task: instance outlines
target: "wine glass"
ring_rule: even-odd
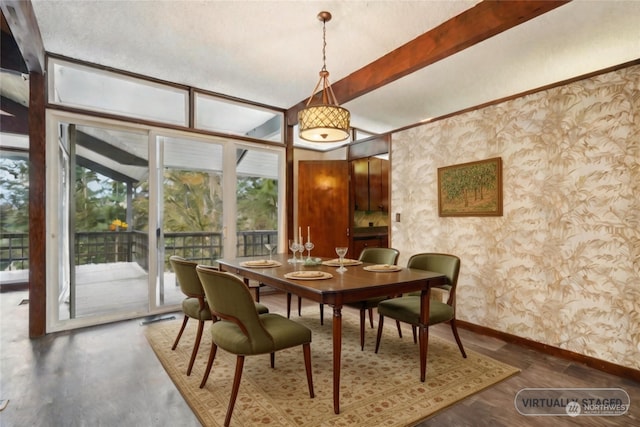
[[[270,243],[266,243],[264,246],[269,252],[269,261],[272,261],[272,254],[275,249],[276,249],[277,245],[275,244]]]
[[[292,258],[287,261],[290,263],[295,264],[297,261],[296,257],[296,253],[298,250],[299,245],[298,244],[294,239],[289,239],[288,242],[289,246],[289,250],[291,250],[293,254]]]
[[[339,260],[340,266],[336,271],[342,273],[348,270],[343,266],[344,255],[345,256],[348,250],[348,247],[336,247],[335,249],[338,256],[339,256]]]
[[[314,248],[314,244],[310,241],[308,241],[304,244],[304,248],[308,251],[307,261],[310,262],[311,262],[310,253],[313,248]]]
[[[296,244],[297,252],[301,253],[300,254],[300,259],[298,259],[296,258],[295,262],[298,263],[303,263],[303,258],[302,260],[304,249],[305,251],[304,244],[302,243],[298,243]]]

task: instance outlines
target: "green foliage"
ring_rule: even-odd
[[[75,223],[76,231],[107,231],[112,221],[118,219],[124,221],[126,217],[126,187],[124,183],[114,181],[96,172],[77,165],[76,169],[75,192],[75,202],[76,212]]]
[[[17,232],[28,232],[29,189],[28,160],[25,158],[11,158],[2,156],[0,159],[0,231],[8,233]]]
[[[164,175],[164,232],[194,231],[205,231],[222,230],[222,174],[191,171],[184,171],[172,169],[166,169]]]
[[[222,230],[222,174],[168,169],[164,172],[164,232]],[[112,180],[94,171],[76,166],[74,192],[76,213],[75,226],[77,231],[107,231],[114,220],[126,221],[126,184]],[[238,230],[272,230],[277,228],[277,211],[278,189],[277,180],[253,177],[244,177],[238,179],[237,192]],[[0,229],[4,232],[28,232],[28,161],[22,158],[18,160],[2,157],[0,161]],[[133,187],[133,222],[127,229],[142,231],[148,230],[149,210],[149,181],[142,181]]]
[[[277,229],[277,206],[278,194],[277,181],[273,179],[250,177],[238,178],[237,191],[237,210],[238,214],[237,223],[237,231],[258,230],[273,230]]]

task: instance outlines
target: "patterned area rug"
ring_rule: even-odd
[[[275,369],[271,369],[268,355],[247,357],[231,424],[237,426],[261,425],[278,426],[399,426],[414,425],[437,412],[518,372],[518,369],[466,349],[468,359],[463,359],[454,341],[450,342],[431,335],[429,341],[427,376],[425,383],[419,382],[419,350],[412,340],[410,332],[400,340],[393,322],[385,326],[379,353],[374,354],[375,330],[367,327],[365,351],[361,351],[359,344],[359,322],[357,314],[344,309],[343,316],[343,337],[340,414],[334,414],[332,391],[332,329],[330,316],[322,327],[319,323],[319,313],[307,308],[302,317],[291,317],[312,330],[313,341],[311,347],[315,398],[309,398],[301,346],[276,353]],[[205,389],[199,389],[210,347],[210,336],[206,326],[198,355],[191,376],[185,376],[196,329],[196,322],[191,320],[176,350],[172,352],[171,347],[181,324],[181,320],[151,325],[146,332],[147,338],[162,364],[198,418],[204,426],[221,426],[224,421],[234,374],[236,356],[219,349]]]

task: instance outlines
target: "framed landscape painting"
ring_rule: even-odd
[[[502,189],[502,164],[501,157],[438,168],[438,208],[440,216],[502,216],[503,212]]]

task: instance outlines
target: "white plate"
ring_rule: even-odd
[[[271,260],[253,260],[249,261],[245,261],[240,263],[241,266],[252,268],[268,268],[281,266],[281,263],[277,261]]]
[[[363,267],[364,270],[372,272],[394,272],[401,271],[402,269],[403,268],[396,265],[378,264],[376,265],[375,265]]]
[[[334,276],[332,274],[320,271],[297,271],[295,272],[291,272],[284,275],[285,278],[297,280],[319,280],[331,278]]]
[[[352,266],[361,265],[362,261],[351,259],[345,259],[347,258],[343,259],[343,265],[346,266]],[[336,258],[331,260],[323,261],[322,264],[327,266],[338,267],[340,266],[339,259]]]

